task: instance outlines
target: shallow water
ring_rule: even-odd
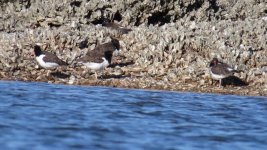
[[[254,97],[227,95],[205,94],[171,92],[161,91],[151,91],[98,87],[56,85],[44,83],[11,82],[3,81],[0,84],[0,141],[1,149],[14,149],[27,150],[32,149],[36,150],[55,149],[73,150],[74,149],[128,149],[157,149],[161,150],[166,149],[243,149],[267,149],[267,97]]]

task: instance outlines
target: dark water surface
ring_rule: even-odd
[[[205,94],[152,91],[135,90],[100,87],[89,87],[77,86],[55,85],[44,83],[34,83],[14,82],[0,81],[0,140],[1,150],[13,149],[26,150],[57,150],[61,149],[65,150],[82,149],[90,150],[99,149],[112,149],[116,150],[143,149],[161,150],[184,149],[188,150],[195,149],[244,149],[267,149],[267,97],[253,97],[226,95]]]

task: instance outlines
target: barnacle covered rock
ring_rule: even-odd
[[[214,56],[242,71],[234,75],[250,84],[247,88],[242,89],[239,94],[267,95],[266,71],[267,61],[266,11],[267,7],[266,2],[262,1],[241,0],[231,1],[219,0],[215,3],[211,1],[183,0],[162,0],[158,1],[150,0],[139,1],[135,0],[111,0],[107,1],[93,0],[60,0],[56,1],[52,0],[41,1],[35,0],[28,0],[22,1],[16,0],[0,2],[0,78],[30,81],[42,81],[54,83],[101,85],[106,85],[123,87],[201,91],[216,92],[207,80],[209,76],[208,63]],[[99,81],[94,81],[89,70],[75,64],[75,60],[101,44],[109,42],[111,37],[119,39],[121,48],[120,57],[114,57],[112,64],[102,75],[108,77]],[[47,76],[47,71],[39,67],[32,56],[32,45],[36,43],[41,43],[44,50],[54,53],[61,59],[70,64],[67,69],[59,70],[69,75],[65,78],[51,77]],[[101,25],[104,18],[112,19],[117,23],[133,30],[127,34],[122,34],[116,30],[112,30]],[[78,45],[85,40],[87,45],[84,49]],[[230,93],[236,90],[229,90]],[[255,92],[255,88],[260,91]]]

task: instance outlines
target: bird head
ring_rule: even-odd
[[[114,45],[116,49],[119,50],[120,50],[120,45],[119,40],[113,37],[109,37],[111,38],[111,43],[112,41],[113,47]]]
[[[217,58],[213,58],[211,61],[209,66],[211,67],[216,66],[219,62]]]
[[[40,56],[42,53],[41,47],[38,45],[34,45],[34,55],[36,56]]]

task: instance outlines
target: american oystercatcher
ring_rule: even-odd
[[[112,63],[111,62],[111,61],[113,54],[118,52],[120,47],[119,42],[117,39],[111,38],[112,39],[111,42],[106,43],[101,45],[98,45],[94,50],[88,51],[88,53],[84,56],[78,59],[77,62],[78,64],[82,64],[84,65],[95,72],[95,77],[97,80],[97,71],[99,71],[103,70]]]
[[[122,34],[126,34],[131,31],[133,30],[131,29],[130,29],[123,27],[120,25],[116,23],[112,22],[110,22],[112,21],[106,18],[104,20],[103,18],[102,26],[104,26],[118,31]]]
[[[227,77],[232,76],[234,72],[238,72],[238,71],[232,68],[232,67],[225,63],[221,62],[216,58],[213,58],[212,61],[211,61],[209,66],[211,78],[215,80],[219,80],[219,87],[221,86],[222,80],[223,79]]]
[[[68,65],[68,64],[60,59],[54,54],[50,53],[46,51],[42,51],[40,46],[39,45],[35,45],[34,47],[34,51],[35,57],[37,61],[40,66],[46,69],[55,68],[59,66],[64,66]]]

